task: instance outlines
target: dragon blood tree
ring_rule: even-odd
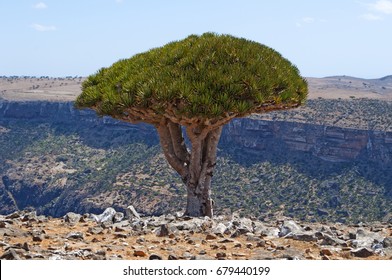
[[[144,122],[154,125],[158,132],[162,149],[167,161],[181,177],[187,189],[187,203],[185,215],[194,216],[212,216],[211,181],[216,163],[217,148],[223,125],[238,117],[243,117],[253,113],[262,113],[278,110],[284,110],[300,106],[305,101],[307,94],[307,82],[301,77],[297,68],[273,49],[259,43],[227,35],[219,35],[211,33],[206,33],[200,36],[192,35],[182,40],[169,43],[165,45],[117,62],[107,68],[100,69],[96,74],[89,76],[82,86],[82,94],[76,99],[76,108],[91,108],[101,115],[109,115],[117,119],[133,123]],[[187,148],[184,138],[182,127],[185,128],[191,147]]]

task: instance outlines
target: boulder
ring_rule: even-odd
[[[33,240],[35,242],[42,242],[44,240],[45,236],[41,234],[37,234],[39,235],[33,235],[32,241]]]
[[[322,240],[320,244],[321,245],[338,246],[347,247],[347,242],[338,238],[336,238],[327,234],[323,234],[319,232],[318,232],[314,235],[318,237],[317,238]]]
[[[207,234],[205,240],[216,240],[217,238],[218,237],[214,234]]]
[[[5,228],[0,228],[0,236],[17,237],[27,237],[29,234],[25,231],[17,227],[9,227]]]
[[[149,260],[162,260],[162,257],[158,255],[154,254],[153,254],[149,256]]]
[[[227,256],[225,252],[219,252],[217,253],[216,254],[216,258],[220,260],[224,260]]]
[[[33,212],[29,212],[21,216],[21,221],[24,222],[30,221],[33,222],[34,220],[34,222],[38,221],[36,211],[31,211]]]
[[[392,248],[392,237],[386,237],[383,241],[382,243],[384,248]]]
[[[288,237],[294,234],[298,234],[303,232],[302,228],[292,220],[288,220],[290,221],[284,221],[279,230],[279,237]]]
[[[133,231],[139,232],[144,231],[147,227],[147,222],[141,219],[142,220],[137,220],[132,222],[131,226]]]
[[[349,231],[348,238],[354,240],[358,237],[357,236],[356,233],[350,232]]]
[[[218,223],[215,227],[214,225],[212,229],[212,233],[214,233],[214,234],[219,236],[223,236],[223,235],[225,232],[227,228],[223,223]]]
[[[156,235],[159,237],[164,237],[172,235],[174,235],[178,234],[178,230],[176,226],[172,224],[162,224],[156,231]]]
[[[115,236],[113,237],[118,239],[120,238],[124,239],[128,237],[128,234],[119,232],[115,232],[113,235]]]
[[[295,240],[303,241],[308,242],[312,241],[316,241],[318,240],[316,236],[312,233],[307,232],[305,233],[297,233],[293,234],[292,238]]]
[[[122,220],[122,221],[114,223],[113,225],[112,223],[112,228],[129,228],[130,230],[130,225],[131,225],[129,220]]]
[[[45,231],[36,229],[37,230],[33,230],[31,234],[32,234],[32,240],[35,242],[41,242],[45,239],[46,235],[45,236]]]
[[[374,239],[370,237],[360,237],[362,238],[357,238],[359,239],[352,240],[352,244],[354,248],[360,248],[362,247],[371,248],[374,243]]]
[[[15,211],[17,212],[14,212],[6,216],[6,219],[17,219],[22,217],[23,214],[24,216],[24,212],[19,211]]]
[[[233,243],[236,241],[233,239],[226,238],[219,240],[218,243]]]
[[[254,230],[253,227],[253,223],[251,219],[247,218],[241,218],[237,221],[233,221],[233,225],[235,225],[237,229],[241,234],[245,234],[251,232],[252,234]]]
[[[166,216],[165,214],[165,220],[170,221],[168,222],[172,222],[176,220],[176,216],[175,216],[171,214],[167,214]]]
[[[103,223],[109,221],[113,222],[113,219],[116,213],[117,213],[116,210],[110,207],[106,209],[105,210],[102,214],[98,215],[92,214],[92,216],[96,222],[100,222]]]
[[[82,232],[69,232],[71,233],[67,234],[66,239],[81,240],[85,239],[84,238],[84,236]]]
[[[131,205],[127,207],[126,211],[126,215],[128,219],[133,220],[140,220],[141,218],[137,211],[136,212],[135,208]]]
[[[157,230],[156,235],[159,237],[164,237],[169,235],[169,230],[166,224],[164,224]]]
[[[193,218],[185,220],[181,221],[178,221],[174,223],[170,223],[175,226],[178,230],[183,231],[187,230],[188,231],[192,231],[196,233],[198,233],[203,232],[203,228],[204,226],[205,220],[200,218]]]
[[[63,216],[64,221],[71,224],[75,224],[79,222],[81,220],[82,216],[82,215],[74,213],[75,212],[68,212],[67,214]]]
[[[263,223],[259,222],[254,222],[254,234],[266,237],[278,237],[279,235],[280,230],[278,228],[265,226]]]
[[[358,248],[363,248],[361,247],[369,248],[369,249],[373,247],[378,244],[382,244],[384,239],[384,238],[381,234],[372,232],[361,228],[357,230],[357,231],[355,240],[352,240],[352,243],[353,247]]]
[[[150,227],[156,228],[161,226],[162,225],[167,224],[168,222],[165,217],[166,216],[161,216],[157,217],[151,217],[146,220],[147,225]]]
[[[321,250],[320,248],[320,255],[325,256],[332,256],[333,254],[330,249],[326,248],[322,248]]]
[[[1,256],[0,255],[0,259],[5,260],[18,260],[22,259],[20,257],[14,249],[11,248],[9,249]]]
[[[370,250],[367,248],[357,248],[359,249],[355,249],[351,251],[351,254],[356,257],[365,258],[367,258],[374,255],[374,252]]]
[[[178,257],[175,255],[170,254],[168,257],[168,260],[178,260]]]
[[[121,212],[116,212],[114,216],[113,217],[113,223],[117,223],[121,222],[124,218],[124,214]]]

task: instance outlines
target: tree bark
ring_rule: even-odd
[[[184,215],[197,217],[204,216],[213,217],[213,202],[211,198],[211,181],[216,163],[217,151],[217,147],[222,130],[222,126],[216,127],[212,127],[188,126],[186,130],[189,139],[191,143],[191,152],[188,152],[180,125],[175,123],[168,119],[166,119],[156,126],[160,139],[162,149],[169,164],[178,172],[187,188],[187,205]]]
[[[187,183],[187,203],[186,210],[184,215],[193,216],[206,216],[213,217],[213,202],[211,198],[211,180],[213,175],[213,171],[216,164],[217,148],[221,133],[222,127],[218,128],[210,131],[204,135],[203,133],[199,134],[192,133],[189,129],[187,133],[192,145],[190,165],[189,168],[189,180]]]
[[[160,124],[156,126],[160,140],[161,146],[164,154],[168,162],[177,172],[181,177],[184,182],[185,182],[188,175],[188,168],[186,164],[189,158],[189,154],[186,149],[182,147],[177,147],[183,143],[184,143],[184,139],[182,133],[176,133],[178,134],[173,133],[169,127],[171,121],[165,120],[160,123]],[[181,149],[181,154],[176,153],[176,151],[180,151]],[[178,138],[176,140],[174,135]],[[172,140],[175,139],[175,141]]]

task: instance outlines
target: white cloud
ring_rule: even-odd
[[[373,3],[367,4],[365,4],[365,5],[368,11],[368,13],[361,15],[360,18],[361,18],[368,21],[379,21],[384,19],[384,15],[392,15],[392,0],[379,0]]]
[[[299,27],[301,27],[305,24],[311,24],[315,22],[316,20],[314,18],[310,17],[303,17],[300,21],[296,22],[296,26]]]
[[[366,13],[368,14],[361,15],[361,18],[369,21],[376,21],[384,19],[381,16],[370,13]]]
[[[371,4],[368,4],[368,7],[372,10],[380,13],[387,14],[392,14],[392,1],[388,0],[380,0],[376,2]]]
[[[305,23],[312,23],[316,20],[314,18],[310,17],[303,17],[301,21]]]
[[[32,24],[31,27],[37,31],[43,32],[48,31],[54,31],[58,29],[55,26],[51,25],[47,26],[49,25],[44,25],[38,24],[34,23],[36,24]]]
[[[34,5],[35,10],[36,9],[46,9],[48,7],[44,2],[40,2]]]

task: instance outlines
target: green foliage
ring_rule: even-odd
[[[108,68],[103,68],[95,74],[90,76],[83,84],[82,91],[76,102],[76,106],[80,108],[90,107],[96,109],[100,114],[113,116],[121,118],[127,109],[150,109],[159,115],[166,113],[177,116],[205,118],[215,118],[224,117],[227,112],[244,115],[257,111],[263,103],[274,106],[295,107],[303,103],[307,95],[307,83],[300,75],[298,69],[274,50],[264,45],[241,38],[237,38],[229,35],[219,35],[211,33],[206,33],[200,36],[192,35],[183,40],[172,42],[162,47],[153,49],[126,59],[120,60]]]
[[[66,212],[73,209],[64,201],[68,196],[78,201],[78,205],[89,207],[90,200],[96,201],[95,207],[103,208],[113,205],[123,210],[131,203],[145,214],[161,214],[180,210],[185,202],[184,195],[186,191],[176,173],[170,168],[162,155],[158,144],[148,146],[139,139],[126,137],[120,141],[120,145],[110,145],[105,149],[89,147],[87,139],[80,138],[79,133],[86,130],[91,138],[101,142],[108,138],[108,134],[94,135],[96,128],[80,128],[68,135],[55,133],[54,127],[35,125],[22,121],[14,124],[11,132],[0,136],[0,143],[5,150],[2,159],[8,163],[1,166],[0,177],[12,175],[17,170],[17,181],[13,184],[24,184],[28,189],[38,178],[45,191],[58,190],[58,195],[53,197],[53,201],[47,205],[37,204],[39,208],[49,212],[58,207]],[[392,212],[391,196],[386,195],[391,178],[389,170],[381,170],[375,163],[348,163],[335,166],[325,161],[324,166],[304,153],[296,162],[287,162],[287,149],[280,152],[269,150],[265,152],[267,159],[258,161],[250,165],[245,165],[234,158],[238,156],[254,160],[254,154],[248,155],[242,150],[222,154],[218,159],[217,169],[213,181],[216,186],[213,197],[216,204],[216,214],[221,214],[239,211],[246,216],[266,217],[273,218],[279,214],[307,221],[352,222],[381,220],[387,212]],[[61,172],[55,173],[45,171],[64,163],[64,170],[75,170],[74,173]],[[14,147],[5,143],[13,143],[20,138],[20,152],[13,153]],[[116,194],[117,200],[110,205],[105,204],[104,198]],[[61,188],[57,183],[63,178],[67,178],[67,185]],[[318,208],[328,211],[329,215],[318,215]],[[308,170],[317,165],[317,176]],[[230,151],[230,146],[221,146],[222,151]],[[153,200],[163,201],[162,204],[152,204]],[[338,205],[330,205],[335,198]],[[41,202],[46,198],[42,196],[37,201]],[[113,131],[108,131],[109,135],[113,135]],[[90,211],[87,207],[81,211]],[[28,139],[35,132],[35,137]],[[17,200],[21,204],[26,202]]]
[[[116,126],[98,125],[80,120],[67,125],[63,123],[53,124],[28,121],[24,119],[9,121],[2,119],[0,125],[6,132],[0,133],[0,178],[7,176],[14,181],[13,186],[25,186],[28,192],[32,190],[31,186],[36,185],[35,189],[44,190],[39,199],[17,200],[19,206],[24,203],[37,203],[38,210],[53,215],[64,215],[53,210],[74,211],[76,206],[81,212],[91,212],[111,206],[124,210],[131,203],[144,214],[160,214],[178,211],[184,207],[186,190],[177,174],[167,165],[156,139],[149,134],[142,134],[143,130],[123,130]],[[274,215],[283,215],[307,221],[321,221],[353,223],[360,221],[380,221],[387,213],[392,212],[392,165],[387,163],[387,169],[380,168],[380,165],[367,160],[335,164],[319,160],[306,153],[271,147],[260,154],[250,153],[236,145],[221,142],[217,168],[212,180],[215,187],[213,197],[218,215],[240,210],[245,216],[268,217],[273,219]],[[382,118],[383,130],[391,134],[392,107],[391,102],[357,99],[353,101],[321,100],[310,100],[304,110],[309,107],[320,115],[311,114],[311,120],[316,121],[327,118],[331,110],[337,114],[350,112],[350,117],[359,122],[354,127],[360,126],[362,121],[359,116],[379,129],[378,119]],[[294,119],[294,111],[278,112],[286,117],[275,116],[278,119]],[[47,192],[57,193],[48,204],[43,205],[41,201],[48,201]],[[7,200],[0,200],[1,210],[7,209]],[[60,165],[64,170],[54,173],[49,170]],[[59,185],[59,181],[67,177],[66,186]],[[330,214],[321,216],[318,212],[320,208]],[[113,196],[116,200],[105,200]],[[71,199],[76,204],[68,204]],[[76,170],[69,173],[65,170]],[[154,196],[157,190],[159,197]]]

